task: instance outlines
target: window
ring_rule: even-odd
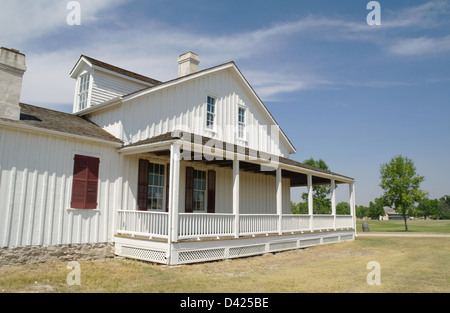
[[[86,74],[80,77],[80,82],[78,98],[79,96],[79,110],[82,110],[87,108],[88,98],[89,93],[90,75],[89,73]]]
[[[206,211],[205,201],[206,199],[206,171],[196,170],[194,170],[194,176],[193,199],[193,211],[196,212],[202,212]]]
[[[207,111],[206,128],[211,130],[214,129],[215,123],[215,109],[216,99],[210,96],[208,96],[207,99]]]
[[[98,204],[97,202],[99,167],[100,159],[96,158],[78,155],[75,155],[74,160],[74,167],[72,191],[71,207],[77,209],[96,209]]]
[[[186,180],[185,203],[185,212],[190,213],[196,212],[215,213],[216,185],[216,174],[214,170],[210,170],[206,171],[198,170],[188,166],[186,169]]]
[[[148,206],[147,206],[149,210],[162,210],[163,206],[165,179],[165,166],[160,164],[149,163],[148,178]]]
[[[245,139],[246,116],[246,108],[243,107],[239,107],[238,110],[238,138],[243,139]]]

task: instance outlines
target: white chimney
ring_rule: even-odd
[[[0,49],[0,118],[5,118],[15,120],[20,120],[20,108],[19,104],[22,86],[22,79],[26,70],[25,55],[14,49],[9,49],[2,47]]]
[[[192,52],[187,52],[187,53],[180,55],[179,59],[178,60],[179,67],[178,68],[178,77],[180,77],[188,75],[197,72],[200,61],[200,59],[198,55]]]

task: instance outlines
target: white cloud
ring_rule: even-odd
[[[2,29],[1,44],[11,47],[19,47],[24,45],[31,40],[36,40],[43,36],[61,31],[61,29],[68,27],[67,22],[67,16],[70,12],[67,8],[67,4],[71,1],[51,0],[1,0],[0,21],[0,29]],[[96,15],[104,10],[108,10],[126,2],[128,0],[79,0],[81,7],[81,16],[82,24],[88,24],[96,21]]]
[[[166,23],[160,23],[153,20],[122,20],[117,18],[120,11],[111,10],[131,0],[81,0],[83,28],[69,27],[66,22],[67,11],[66,7],[67,1],[41,0],[1,0],[8,9],[0,11],[0,28],[9,30],[1,37],[1,45],[21,49],[30,42],[39,42],[42,37],[56,41],[60,39],[53,49],[43,47],[40,51],[21,51],[27,54],[28,71],[25,75],[23,98],[32,103],[55,105],[59,103],[71,103],[73,99],[73,83],[68,74],[80,55],[85,54],[98,59],[159,80],[173,79],[177,74],[177,59],[179,54],[191,50],[199,54],[201,58],[201,69],[233,60],[238,62],[259,58],[262,63],[264,55],[283,56],[284,50],[294,40],[297,45],[311,40],[328,41],[357,41],[368,42],[392,54],[416,56],[422,54],[449,51],[450,36],[433,39],[426,37],[396,39],[390,37],[394,30],[422,27],[435,27],[438,23],[435,18],[444,12],[448,12],[448,3],[444,1],[433,1],[397,12],[389,12],[382,20],[382,27],[369,27],[364,20],[357,22],[345,19],[314,16],[310,15],[296,20],[274,24],[254,30],[231,33],[217,36],[208,32],[185,30]],[[342,82],[332,82],[314,69],[304,69],[300,73],[297,69],[306,66],[307,60],[286,60],[299,68],[288,67],[273,69],[278,65],[277,61],[260,64],[256,72],[249,65],[244,74],[264,101],[283,94],[320,86],[343,86]],[[383,82],[377,82],[376,86],[383,86]],[[109,9],[110,14],[104,14]]]
[[[389,52],[396,55],[403,56],[412,56],[433,55],[441,53],[450,52],[450,36],[446,36],[441,38],[431,38],[427,37],[411,38],[403,39],[395,43],[388,48]]]

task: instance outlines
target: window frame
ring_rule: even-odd
[[[208,172],[207,170],[199,169],[194,168],[193,177],[194,182],[193,183],[193,213],[207,213],[208,211],[208,207],[207,209],[208,203]],[[196,210],[196,203],[200,203],[200,201],[198,200],[194,199],[197,198],[195,196],[196,192],[201,193],[199,192],[203,193],[203,200],[201,200],[203,204],[203,209],[201,210]],[[197,187],[200,179],[205,181],[202,184],[203,189],[196,188],[196,179],[197,181]],[[198,179],[197,175],[195,175],[201,172],[203,177],[199,178]]]
[[[247,114],[248,108],[245,106],[241,104],[238,105],[237,114],[237,139],[244,141],[247,141],[247,134],[246,129],[247,131]],[[241,109],[243,112],[243,120],[241,123],[240,119],[241,115],[240,113]],[[241,130],[240,128],[242,125],[242,136],[241,134]]]
[[[77,93],[78,109],[80,111],[84,110],[88,108],[89,98],[90,97],[91,81],[92,81],[90,72],[86,72],[79,76],[79,80]]]
[[[169,178],[166,177],[167,169],[167,164],[152,161],[148,161],[148,171],[147,176],[148,174],[147,195],[147,211],[158,212],[164,212],[166,207],[166,188],[167,182],[165,181]],[[152,185],[152,182],[150,182],[150,174],[151,166],[152,164],[161,167],[163,167],[163,174],[156,174],[163,179],[162,185]],[[162,188],[161,197],[161,207],[156,209],[151,208],[150,198],[151,200],[150,193],[150,188]]]
[[[211,94],[207,94],[206,99],[206,103],[205,128],[206,130],[212,132],[216,132],[217,126],[217,97]],[[209,100],[210,99],[214,100],[214,102],[211,107]],[[210,120],[209,117],[212,116],[212,125],[209,125]],[[212,107],[214,112],[210,112],[209,108]]]

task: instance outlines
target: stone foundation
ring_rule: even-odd
[[[114,258],[114,243],[98,243],[96,244],[61,245],[47,246],[33,246],[10,248],[0,248],[0,266],[7,265],[15,265],[29,263],[41,263],[55,261],[81,261],[101,259],[110,258]]]

